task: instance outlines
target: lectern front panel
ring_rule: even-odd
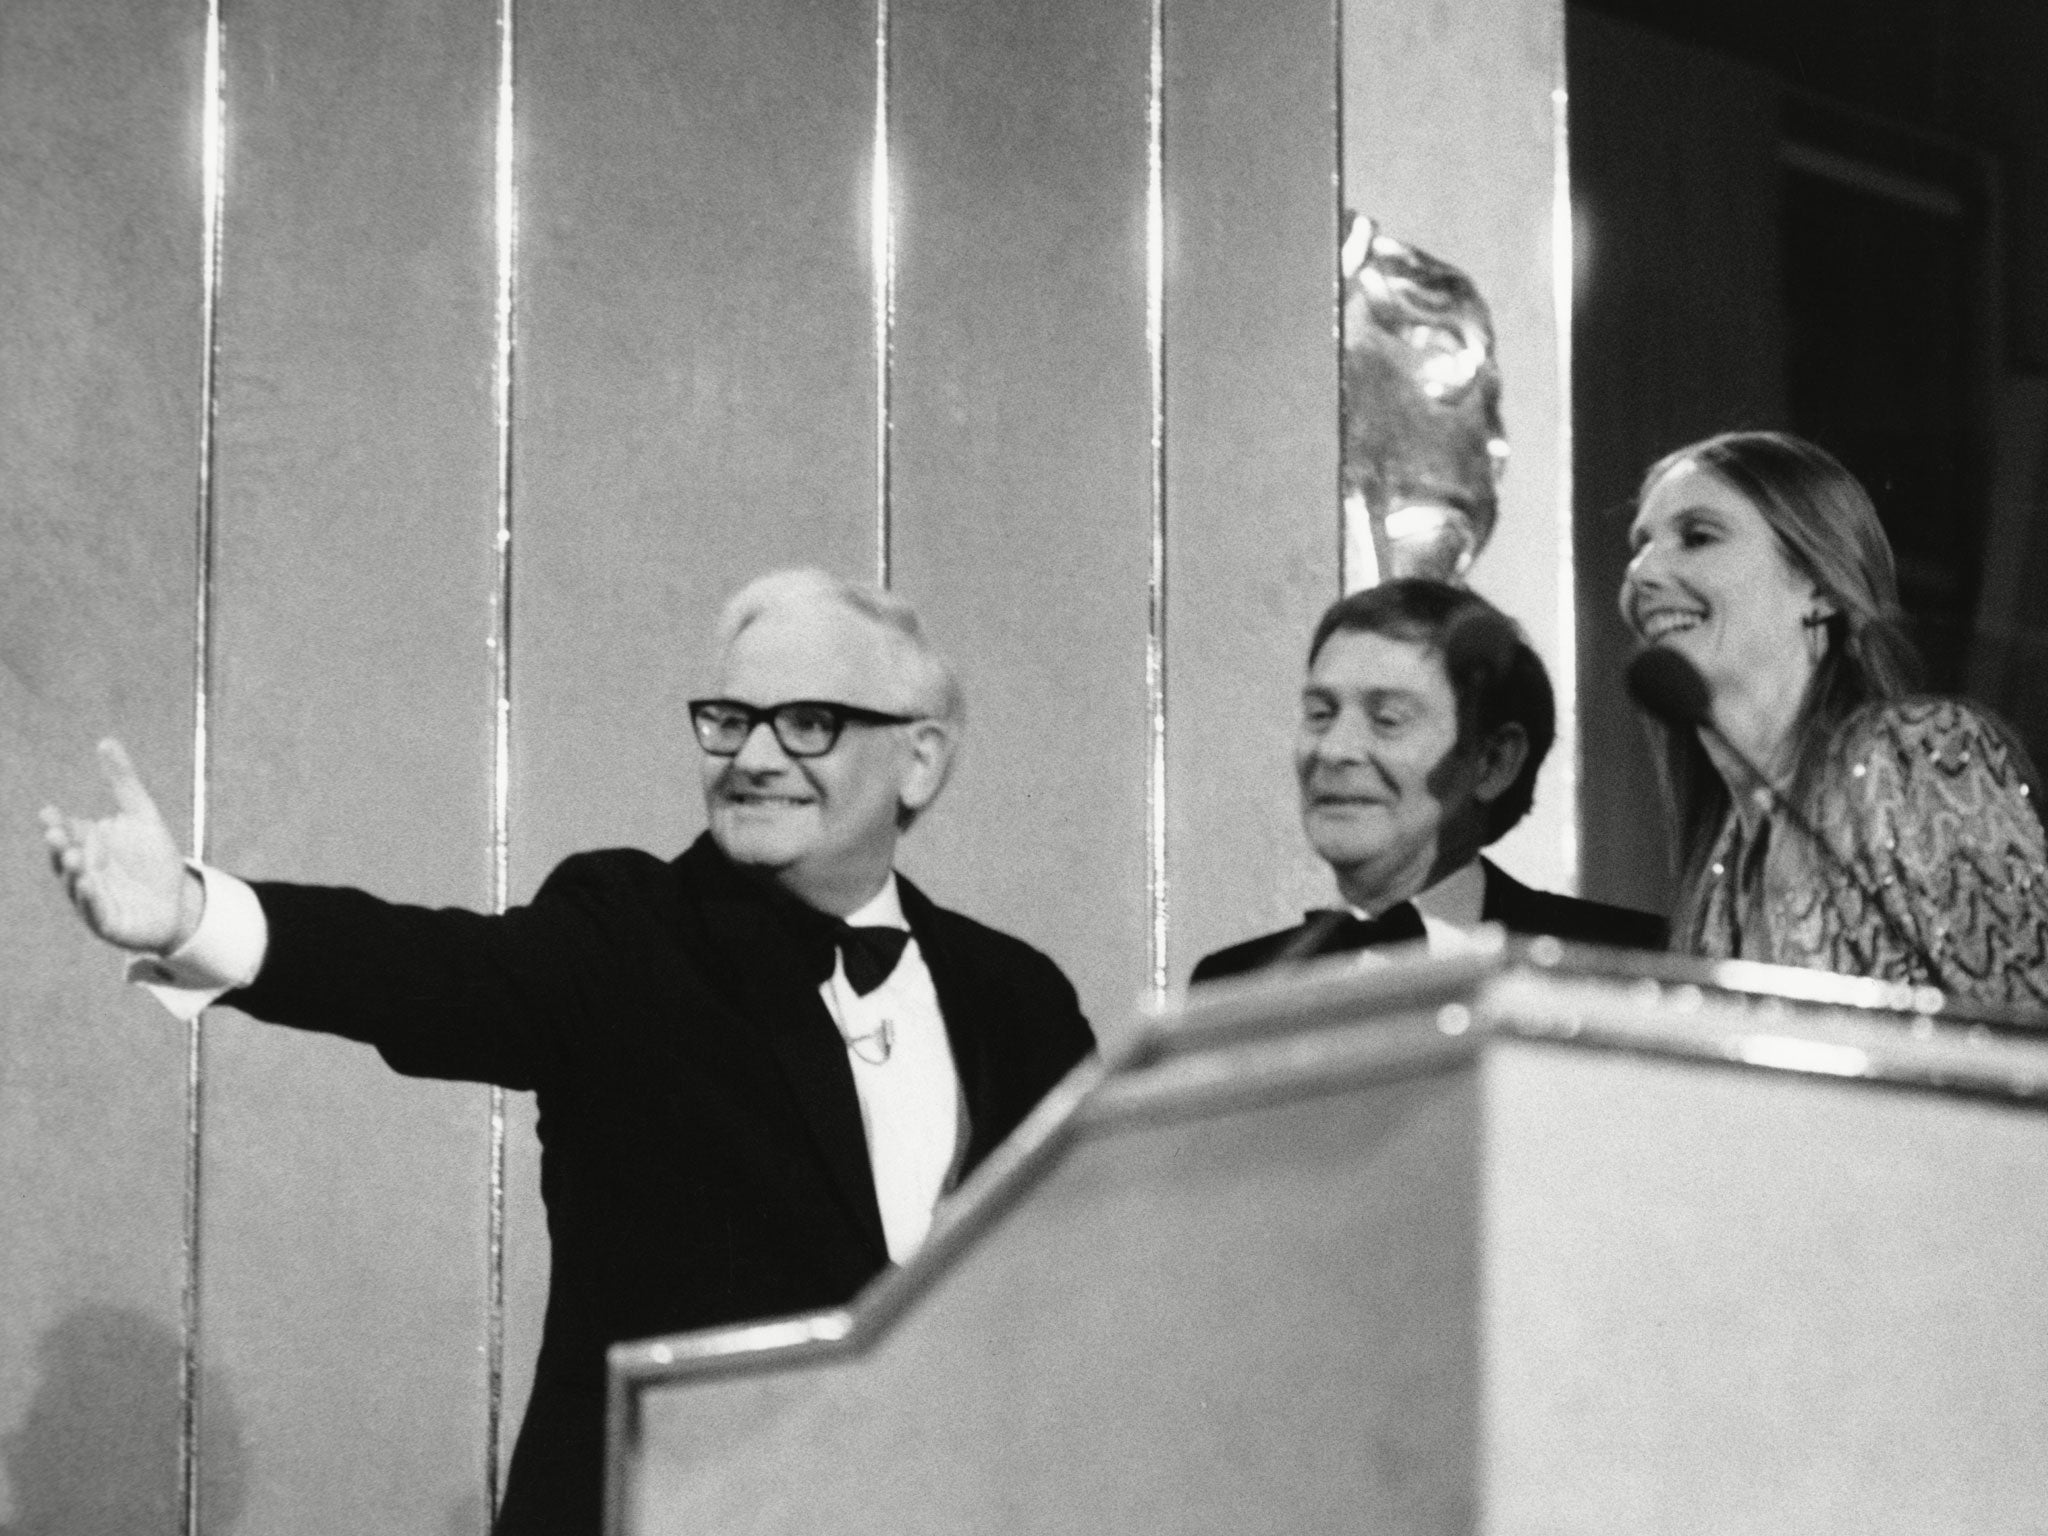
[[[1488,1463],[1485,1530],[1518,1536],[1558,1533],[1809,1533],[2038,1532],[2048,1526],[2048,1116],[2037,1107],[1807,1074],[1532,1045],[1500,1045],[1488,1054],[1484,1245]]]
[[[1451,1533],[1470,1529],[1476,1396],[1476,1084],[1469,1057],[1462,1070],[1084,1132],[1053,1170],[865,1353],[797,1370],[714,1376],[645,1395],[627,1530],[645,1536],[714,1532],[887,1533],[1326,1532]]]
[[[1320,970],[1203,997],[1079,1070],[963,1190],[924,1251],[839,1314],[627,1346],[613,1353],[619,1531],[638,1533],[1283,1533],[1351,1531],[1501,1536],[1914,1536],[2048,1531],[2048,1036],[2021,1018],[1952,1019],[1937,996],[1809,972],[1531,951],[1524,955]]]

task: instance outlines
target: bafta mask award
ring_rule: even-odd
[[[1346,590],[1355,590],[1392,577],[1415,575],[1460,582],[1492,534],[1508,449],[1500,409],[1501,384],[1490,317],[1478,290],[1461,270],[1381,232],[1369,218],[1347,212],[1341,256],[1341,485]]]

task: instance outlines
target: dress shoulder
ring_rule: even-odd
[[[1934,966],[1936,983],[1959,997],[2024,1006],[2048,1006],[2048,837],[2044,837],[2034,769],[2016,736],[1995,715],[1963,700],[1913,696],[1867,705],[1849,717],[1836,733],[1812,806],[1822,835],[1868,875],[1894,920],[1885,926],[1908,931]],[[1856,948],[1897,948],[1895,937],[1870,931]],[[1927,965],[1898,957],[1924,977]]]
[[[1867,705],[1850,716],[1837,731],[1814,809],[1824,832],[1841,837],[1836,846],[1898,856],[1913,869],[1932,867],[1959,854],[1996,851],[2020,873],[2045,850],[2035,771],[2017,737],[1994,714],[1954,698],[1912,697]]]
[[[1995,776],[2031,786],[2035,770],[2016,734],[1999,717],[1971,701],[1951,697],[1918,695],[1869,703],[1850,714],[1837,729],[1830,756],[1834,762],[1851,768],[1871,753],[1914,753],[1933,762],[1943,772],[1957,774],[1971,766],[1961,754],[1974,751]],[[2038,791],[2030,786],[2025,793],[2030,798]]]

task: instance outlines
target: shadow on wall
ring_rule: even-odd
[[[94,1304],[71,1311],[42,1337],[37,1352],[41,1377],[21,1423],[0,1437],[0,1458],[12,1491],[12,1519],[0,1528],[0,1536],[163,1536],[182,1527],[179,1504],[180,1340],[178,1330],[134,1309]],[[246,1452],[237,1413],[214,1372],[201,1372],[200,1508],[207,1532],[231,1532],[242,1513],[247,1477]]]

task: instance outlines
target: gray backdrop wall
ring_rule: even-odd
[[[1455,8],[1418,0],[1014,0],[745,0],[518,0],[224,0],[10,0],[0,30],[0,526],[8,588],[0,612],[0,782],[17,853],[0,899],[12,986],[0,1038],[0,1159],[8,1203],[0,1281],[0,1429],[8,1529],[321,1533],[480,1531],[536,1343],[546,1256],[526,1103],[476,1087],[399,1080],[370,1051],[213,1012],[189,1032],[130,989],[64,910],[36,852],[34,807],[101,803],[90,744],[117,731],[205,856],[245,874],[354,882],[405,900],[485,906],[522,897],[569,850],[624,842],[675,851],[701,824],[683,712],[719,598],[747,576],[792,562],[887,578],[917,602],[967,678],[972,720],[959,778],[908,846],[907,869],[938,895],[1051,951],[1105,1028],[1217,944],[1284,921],[1328,889],[1298,842],[1286,761],[1304,633],[1337,586],[1335,276],[1339,203],[1468,268],[1496,307],[1514,451],[1500,539],[1476,579],[1527,623],[1570,701],[1572,610],[1560,285],[1561,19],[1556,0]],[[1573,883],[1575,736],[1567,728],[1535,818],[1504,851],[1527,880]],[[873,218],[876,143],[886,145],[889,218]]]

